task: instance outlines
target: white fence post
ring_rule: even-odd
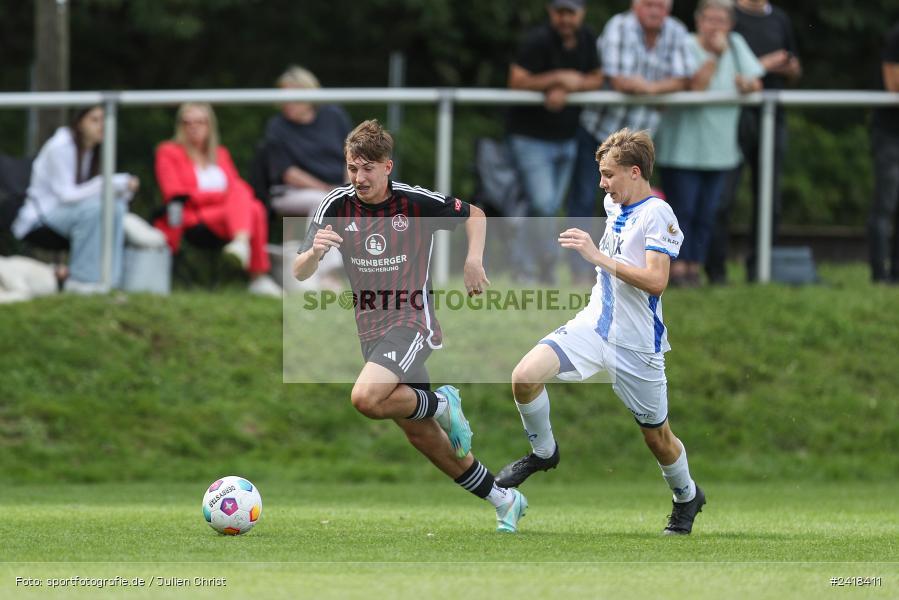
[[[113,279],[112,264],[114,237],[115,196],[112,179],[115,169],[117,134],[117,93],[104,94],[103,106],[104,110],[104,126],[102,150],[102,242],[101,265],[101,284],[109,289],[116,283]]]
[[[774,149],[775,127],[777,103],[776,92],[766,92],[761,108],[761,121],[759,155],[759,191],[757,214],[757,225],[756,274],[758,283],[769,283],[771,276],[771,266],[773,227],[773,211],[775,154]]]
[[[435,179],[436,191],[448,195],[451,191],[453,112],[453,91],[448,89],[440,92],[438,104],[436,150],[436,160]],[[449,280],[450,254],[450,232],[439,229],[436,233],[436,244],[434,260],[434,282],[438,285],[443,285]]]

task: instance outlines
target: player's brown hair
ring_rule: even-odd
[[[381,125],[376,119],[361,122],[346,138],[344,147],[345,153],[351,157],[363,159],[372,162],[384,162],[392,158],[393,146],[393,137]]]
[[[636,166],[640,168],[642,177],[648,181],[652,174],[654,162],[654,145],[648,132],[644,130],[633,132],[626,127],[610,135],[600,146],[596,152],[595,158],[598,163],[607,156],[618,164],[627,167]]]

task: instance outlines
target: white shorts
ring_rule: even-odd
[[[603,380],[611,382],[613,390],[642,427],[654,428],[663,425],[667,418],[668,410],[664,354],[639,352],[611,344],[603,339],[595,329],[595,323],[575,318],[544,337],[539,343],[546,344],[555,351],[560,361],[560,370],[556,378],[565,381],[584,381],[600,373],[607,375]]]

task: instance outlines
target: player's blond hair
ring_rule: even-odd
[[[372,162],[384,162],[392,158],[393,148],[393,139],[389,132],[384,129],[376,119],[363,121],[350,132],[345,141],[344,150],[347,155],[354,158],[360,158]]]
[[[619,165],[627,167],[636,166],[640,168],[641,176],[648,181],[652,174],[654,162],[654,145],[647,130],[633,132],[627,127],[611,134],[600,146],[595,155],[596,161],[600,162],[607,157],[613,160]]]

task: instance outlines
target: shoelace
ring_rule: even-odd
[[[512,471],[517,472],[522,470],[528,467],[530,460],[531,455],[529,455],[515,462],[512,466]]]
[[[668,528],[675,528],[681,529],[681,521],[685,516],[686,506],[690,503],[674,503],[672,509],[672,513],[668,515]]]

